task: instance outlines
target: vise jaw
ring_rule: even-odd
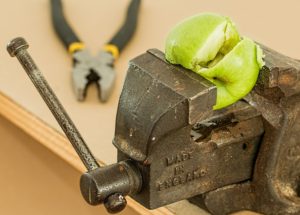
[[[141,191],[131,196],[146,207],[152,209],[184,199],[188,199],[201,194],[206,194],[223,187],[251,180],[259,146],[264,131],[263,120],[256,108],[244,101],[239,102],[229,108],[214,112],[212,108],[216,100],[216,87],[198,75],[180,67],[169,64],[165,59],[163,53],[157,50],[150,50],[130,62],[128,72],[120,99],[117,116],[114,143],[118,150],[118,161],[131,159],[136,163],[142,174],[143,184]]]

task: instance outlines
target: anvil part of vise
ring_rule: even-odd
[[[186,70],[181,67],[169,64],[165,59],[163,53],[157,50],[151,50],[133,59],[130,63],[120,100],[117,114],[114,145],[118,148],[118,161],[130,159],[137,165],[142,175],[143,181],[141,191],[130,195],[137,201],[151,210],[183,199],[187,199],[213,214],[221,215],[243,210],[249,210],[265,214],[300,214],[300,110],[300,83],[299,78],[300,62],[282,55],[263,46],[266,64],[261,71],[257,85],[245,99],[227,108],[217,111],[211,110],[216,100],[216,87],[198,75]]]

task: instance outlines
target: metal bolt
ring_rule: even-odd
[[[104,204],[108,212],[113,214],[122,211],[126,206],[127,202],[123,195],[119,193],[117,193],[110,195],[104,202]]]
[[[18,38],[17,38],[11,41],[7,46],[7,50],[12,58],[13,57],[14,57],[20,50],[27,49],[29,46],[25,40],[23,40],[25,39],[20,37]]]
[[[91,171],[99,168],[99,165],[89,149],[86,144],[79,132],[61,104],[51,88],[34,62],[30,55],[26,50],[29,46],[24,38],[19,37],[12,40],[7,46],[7,50],[11,57],[16,56],[31,80],[49,108],[59,124],[71,143],[84,164],[88,171]],[[126,204],[125,197],[121,194],[113,194],[107,198],[105,205],[108,211],[108,212],[115,213],[120,211],[125,208]]]

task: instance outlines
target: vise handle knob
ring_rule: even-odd
[[[87,202],[93,205],[103,203],[103,201],[108,212],[115,213],[124,209],[126,205],[125,195],[138,192],[141,186],[141,179],[139,171],[132,165],[128,161],[122,162],[101,168],[74,124],[61,104],[58,99],[29,54],[26,50],[29,46],[25,39],[19,37],[12,40],[7,46],[7,50],[12,57],[16,56],[31,80],[42,97],[71,143],[83,163],[88,171],[81,177],[81,190],[83,195]],[[90,198],[93,193],[96,198],[92,199],[87,197],[86,193]],[[105,176],[110,176],[110,178]]]

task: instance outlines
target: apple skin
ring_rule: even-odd
[[[210,13],[204,13],[185,19],[174,27],[169,34],[166,40],[165,49],[166,59],[173,64],[179,64],[186,68],[190,69],[194,71],[199,69],[199,66],[203,65],[203,66],[215,58],[218,53],[224,55],[226,54],[240,41],[240,37],[233,23],[226,17]]]
[[[258,53],[257,49],[259,48],[251,39],[245,38],[235,46],[232,51],[225,55],[223,59],[213,67],[206,69],[204,68],[197,71],[196,72],[205,78],[213,83],[217,86],[217,102],[213,109],[220,109],[225,107],[236,102],[249,93],[252,89],[256,83],[259,73],[261,66],[257,59],[259,51]]]
[[[250,39],[240,37],[233,23],[226,17],[221,16],[214,14],[206,13],[194,16],[185,20],[177,25],[168,35],[165,48],[166,59],[173,64],[178,64],[199,74],[216,85],[217,89],[217,99],[216,104],[213,109],[220,109],[228,106],[238,101],[250,92],[254,86],[256,82],[261,68],[264,64],[263,59],[263,53],[259,46]]]

